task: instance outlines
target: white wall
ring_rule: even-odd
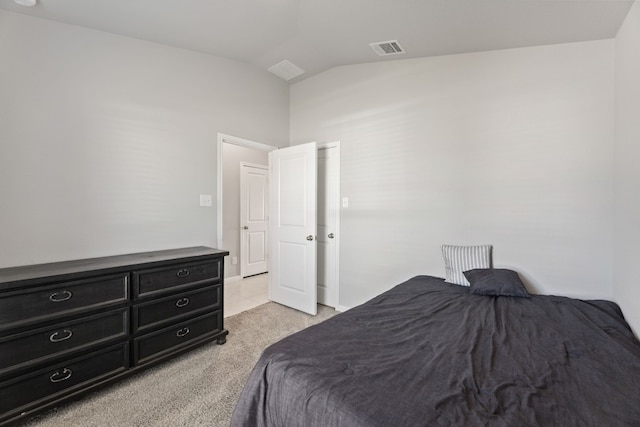
[[[240,193],[241,189],[240,182],[240,162],[246,162],[268,166],[268,152],[239,146],[227,143],[223,143],[223,247],[230,252],[229,256],[225,258],[225,277],[232,277],[240,275],[240,264],[242,259],[242,255],[240,249],[240,204],[241,206]],[[238,264],[232,266],[231,261],[232,257],[238,257]]]
[[[78,27],[0,11],[0,267],[176,247],[216,244],[216,209],[199,207],[199,194],[216,194],[216,150],[217,132],[236,135],[278,146],[288,143],[288,86],[276,77],[233,61]]]
[[[614,104],[614,40],[506,50],[339,67],[291,86],[290,123],[292,144],[341,140],[341,194],[349,198],[349,208],[341,210],[340,305],[353,306],[416,274],[444,275],[440,244],[494,244],[494,266],[515,268],[534,292],[562,294],[570,296],[612,298],[612,240]]]
[[[615,297],[636,334],[640,337],[640,287],[638,263],[640,258],[640,101],[640,3],[635,2],[616,38],[616,134],[615,157],[615,211],[614,234],[614,291]]]

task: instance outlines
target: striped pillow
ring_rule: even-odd
[[[445,263],[445,282],[459,284],[457,285],[467,286],[471,285],[464,275],[463,272],[468,270],[491,267],[491,255],[492,245],[464,246],[442,245],[442,252]]]

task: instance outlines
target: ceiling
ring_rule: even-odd
[[[242,61],[264,70],[285,59],[305,70],[305,74],[289,81],[296,82],[338,65],[530,46],[611,38],[615,36],[633,2],[629,0],[38,0],[36,6],[30,8],[17,5],[11,0],[0,0],[1,9],[86,27]],[[369,47],[369,43],[397,39],[407,54],[380,57]]]

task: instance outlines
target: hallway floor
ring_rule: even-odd
[[[253,308],[263,304],[269,301],[268,294],[268,273],[253,276],[229,283],[224,283],[224,316],[228,317]]]

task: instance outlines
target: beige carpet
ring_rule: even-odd
[[[225,326],[230,332],[226,344],[220,346],[212,343],[87,396],[76,402],[61,406],[33,419],[26,426],[49,426],[82,427],[97,426],[217,426],[228,426],[235,403],[250,372],[262,351],[269,345],[288,335],[333,316],[336,311],[324,306],[318,306],[318,315],[314,317],[271,302],[225,319]]]

